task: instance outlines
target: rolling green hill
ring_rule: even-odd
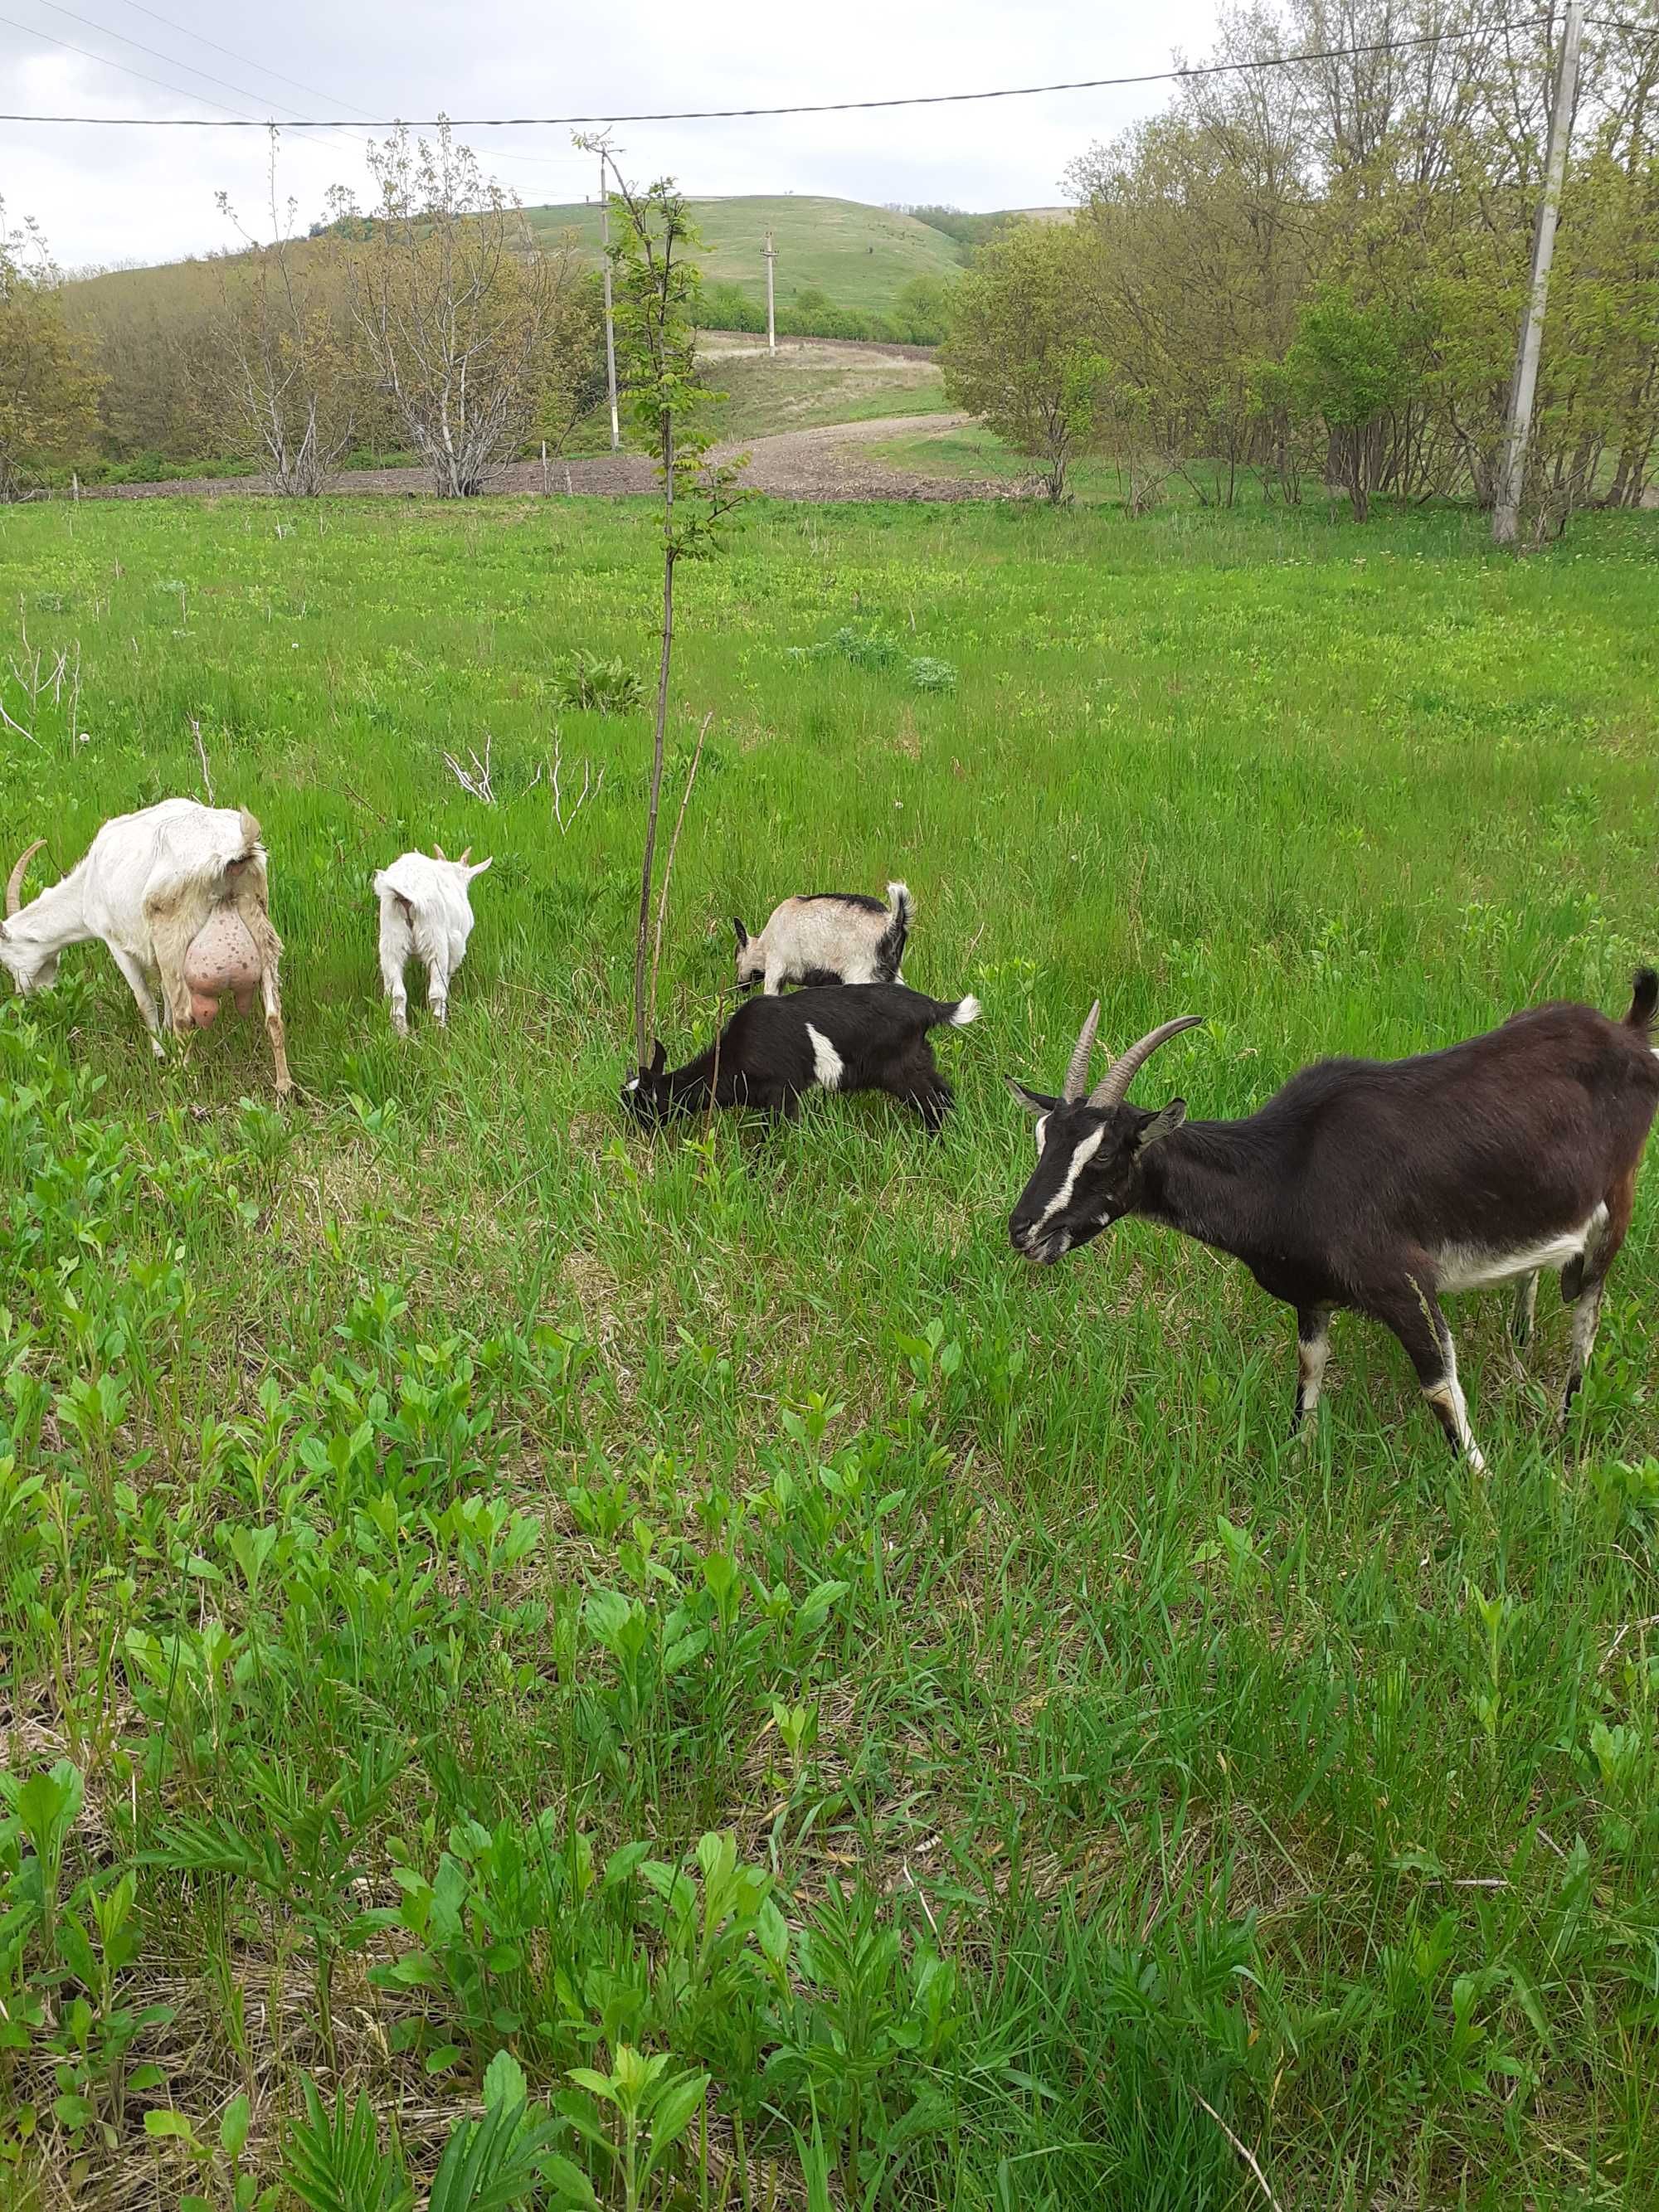
[[[857,202],[804,195],[757,195],[692,200],[691,211],[705,244],[701,264],[707,284],[738,284],[750,299],[764,301],[764,234],[772,229],[777,254],[775,275],[777,305],[784,308],[803,290],[817,288],[838,307],[884,314],[892,309],[903,287],[917,276],[948,277],[960,271],[961,257],[951,238],[911,216]],[[534,207],[526,212],[538,237],[550,245],[562,233],[574,233],[580,249],[597,261],[599,251],[599,210],[596,203]]]

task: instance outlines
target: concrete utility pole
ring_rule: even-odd
[[[1514,546],[1517,537],[1550,274],[1576,95],[1583,19],[1583,0],[1567,0],[1561,51],[1550,120],[1544,187],[1537,216],[1528,293],[1520,334],[1492,522],[1493,543],[1504,546]]]
[[[602,149],[600,155],[599,199],[603,259],[603,283],[608,388],[611,424],[611,445],[613,452],[619,450],[620,444],[612,301],[612,272],[608,253],[608,208],[609,191],[606,173],[606,155]]]
[[[767,269],[767,306],[769,354],[775,355],[775,331],[774,268],[775,258],[773,234],[769,228],[766,234],[764,253]]]

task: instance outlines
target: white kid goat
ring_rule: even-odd
[[[279,1097],[291,1092],[279,995],[281,943],[269,921],[267,862],[257,820],[246,810],[210,808],[187,799],[173,799],[106,823],[76,868],[26,907],[20,902],[24,874],[42,839],[27,848],[10,873],[0,928],[0,960],[25,995],[51,988],[64,947],[95,939],[105,943],[132,992],[160,1058],[162,1026],[151,983],[158,981],[167,1025],[178,1035],[211,1024],[226,996],[244,1013],[260,991]]]
[[[434,858],[418,852],[407,852],[374,876],[373,886],[380,902],[380,960],[394,1030],[399,1036],[408,1035],[407,1001],[403,970],[412,955],[425,962],[428,976],[428,1006],[439,1026],[446,1025],[449,982],[462,963],[474,921],[469,895],[470,882],[493,865],[491,859],[470,864],[470,846],[453,862],[434,845]]]

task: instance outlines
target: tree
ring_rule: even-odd
[[[581,343],[582,319],[562,313],[577,275],[569,248],[541,252],[515,202],[484,177],[471,150],[456,144],[446,123],[433,139],[412,140],[404,127],[370,150],[368,160],[380,194],[364,238],[348,251],[349,307],[374,371],[441,497],[469,496],[480,491],[489,471],[517,453],[536,426],[560,346]],[[333,218],[346,239],[360,219],[345,195],[336,193]]]
[[[1383,416],[1404,404],[1413,380],[1407,340],[1395,317],[1382,306],[1360,307],[1344,288],[1330,288],[1305,307],[1286,361],[1291,387],[1304,410],[1322,421],[1331,441],[1332,455],[1348,492],[1356,520],[1365,521],[1379,471],[1380,428]]]
[[[899,291],[890,319],[896,337],[904,343],[938,344],[947,336],[954,310],[955,285],[951,280],[923,276],[910,279]]]
[[[276,180],[277,132],[272,126],[268,167],[270,243],[256,239],[242,228],[224,191],[216,196],[220,210],[241,234],[249,251],[220,264],[232,375],[227,394],[228,441],[241,444],[264,464],[270,489],[280,495],[308,496],[319,494],[352,441],[354,422],[350,333],[337,283],[329,283],[336,264],[329,238],[302,244],[295,240],[296,202],[279,205]]]
[[[99,380],[88,362],[85,347],[69,330],[64,319],[61,279],[37,223],[27,218],[17,234],[8,230],[3,202],[0,200],[0,501],[13,501],[27,489],[46,463],[73,457],[90,442],[96,430],[95,403]]]
[[[1077,225],[1027,222],[1014,227],[982,247],[955,292],[951,333],[940,352],[946,392],[952,403],[978,416],[1016,451],[1041,463],[1044,486],[1054,503],[1064,498],[1068,465],[1098,436],[1105,394],[1106,367],[1092,331],[1084,281],[1086,270]]]
[[[1241,465],[1288,496],[1320,452],[1362,509],[1376,493],[1492,495],[1545,153],[1559,14],[1515,24],[1494,0],[1253,0],[1222,13],[1208,60],[1225,70],[1183,78],[1169,111],[1072,164],[1066,185],[1081,205],[1095,343],[1112,364],[1111,414],[1130,426],[1141,412],[1149,450],[1179,464],[1200,495],[1229,500]],[[1599,485],[1620,503],[1640,501],[1659,449],[1659,185],[1650,118],[1659,116],[1659,42],[1613,21],[1592,25],[1583,57],[1575,151],[1566,179],[1528,474],[1546,534]]]
[[[718,549],[720,525],[738,501],[738,466],[708,466],[710,410],[722,397],[698,381],[695,356],[700,274],[690,256],[699,241],[684,199],[670,179],[659,180],[641,194],[628,187],[602,139],[577,139],[578,145],[601,154],[615,184],[613,211],[619,219],[610,252],[615,276],[614,314],[619,373],[630,393],[633,413],[656,457],[662,489],[663,618],[635,951],[634,999],[635,1060],[645,1066],[655,975],[647,992],[647,964],[674,630],[674,586],[680,561],[707,557]]]

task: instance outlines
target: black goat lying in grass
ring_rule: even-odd
[[[710,1107],[749,1107],[794,1118],[804,1094],[817,1087],[830,1091],[883,1091],[914,1109],[935,1134],[954,1103],[952,1091],[937,1069],[927,1032],[939,1026],[964,1027],[977,1018],[981,1006],[973,996],[945,1003],[898,984],[813,987],[787,995],[755,998],[736,1011],[716,1042],[681,1068],[667,1070],[663,1044],[657,1042],[653,1060],[623,1086],[623,1102],[638,1119],[649,1124]]]

